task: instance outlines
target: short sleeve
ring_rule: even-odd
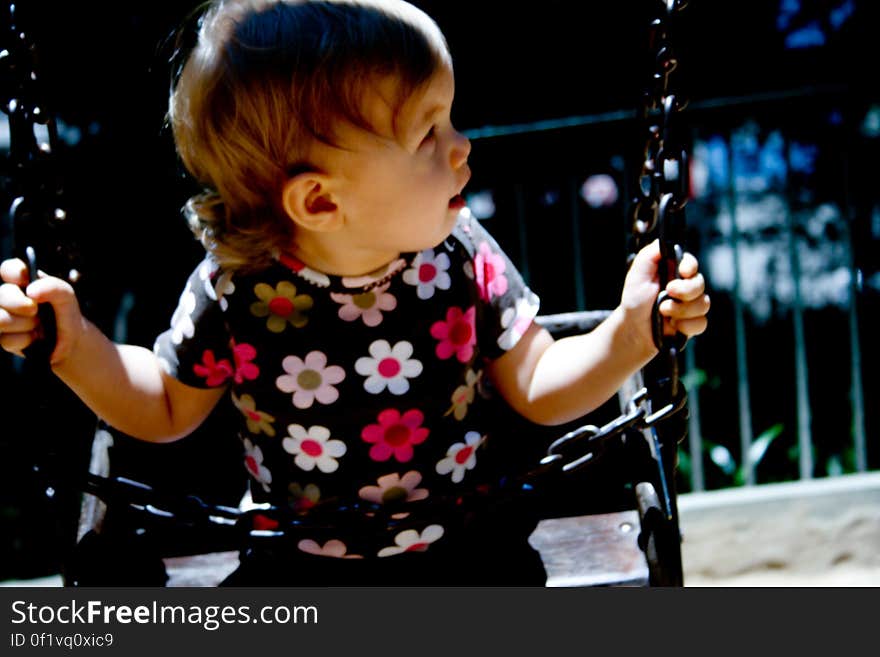
[[[224,277],[214,261],[207,257],[191,274],[180,297],[177,307],[172,316],[169,329],[159,335],[155,341],[153,350],[164,370],[170,375],[183,383],[194,387],[209,388],[225,385],[234,374],[234,360],[230,346],[231,342],[224,316],[222,295],[218,295],[218,286],[221,281],[228,286],[228,278]]]
[[[468,210],[461,215],[457,229],[463,232],[463,240],[467,242],[471,257],[470,265],[472,269],[469,273],[476,287],[479,299],[476,316],[477,330],[480,352],[488,359],[496,359],[515,346],[528,329],[537,315],[540,307],[540,298],[527,287],[519,271],[490,234]]]

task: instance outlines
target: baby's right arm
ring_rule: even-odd
[[[53,277],[43,277],[22,289],[28,282],[26,266],[19,260],[5,260],[0,267],[0,347],[18,356],[35,338],[37,303],[50,303],[55,313],[57,326],[57,342],[50,359],[52,369],[98,416],[114,427],[134,437],[153,442],[166,442],[185,436],[204,420],[225,392],[223,388],[204,390],[182,384],[164,372],[154,354],[144,347],[114,344],[93,324],[82,316],[74,291],[68,283]]]

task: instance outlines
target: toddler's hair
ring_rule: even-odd
[[[221,265],[229,269],[254,270],[267,266],[276,252],[289,246],[294,238],[294,225],[281,208],[281,187],[290,176],[310,169],[308,150],[317,141],[336,145],[336,128],[342,121],[371,130],[362,110],[362,95],[381,78],[394,75],[400,81],[395,111],[450,58],[446,42],[437,25],[422,11],[400,0],[219,0],[208,4],[199,21],[198,39],[170,93],[169,118],[179,156],[187,169],[206,190],[187,201],[184,211],[191,228]]]

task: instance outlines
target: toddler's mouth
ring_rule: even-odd
[[[449,208],[452,210],[459,210],[463,209],[466,205],[466,201],[461,194],[456,194],[449,202]]]

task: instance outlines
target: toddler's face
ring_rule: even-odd
[[[404,103],[395,123],[392,103],[388,99],[394,98],[395,79],[386,78],[367,94],[366,116],[374,128],[373,133],[348,126],[341,130],[342,149],[333,149],[327,164],[342,182],[340,193],[349,243],[379,253],[387,252],[391,258],[402,252],[417,251],[438,245],[449,235],[464,204],[461,193],[471,175],[467,162],[471,142],[453,128],[450,116],[454,93],[454,78],[451,68],[441,67],[425,85]]]

